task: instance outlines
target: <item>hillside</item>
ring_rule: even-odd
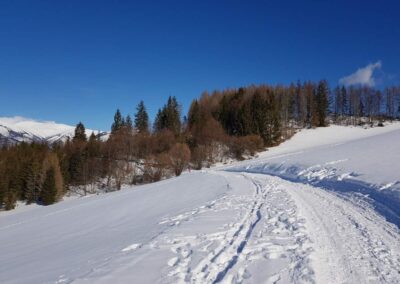
[[[0,242],[3,248],[0,257],[0,283],[228,283],[400,283],[400,248],[399,213],[396,209],[400,208],[398,168],[400,124],[393,124],[382,128],[365,129],[335,126],[302,131],[281,145],[261,154],[255,159],[207,170],[187,172],[180,177],[142,186],[130,187],[106,195],[92,196],[61,202],[50,206],[0,213]]]

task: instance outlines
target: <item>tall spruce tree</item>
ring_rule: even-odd
[[[171,97],[169,97],[168,100],[166,108],[166,128],[167,128],[177,135],[179,134],[181,129],[180,108],[175,96]]]
[[[133,123],[130,115],[128,114],[125,120],[124,126],[129,130],[132,130],[133,128]]]
[[[174,133],[175,135],[179,135],[181,128],[180,111],[180,107],[175,97],[169,96],[167,104],[163,108],[158,111],[154,124],[154,130],[157,132],[167,129]]]
[[[29,204],[33,202],[36,202],[41,188],[40,179],[41,174],[40,173],[41,169],[41,165],[38,160],[34,158],[25,165],[22,170],[23,180],[23,189],[22,187],[23,193],[23,199],[27,202],[25,203]]]
[[[341,111],[340,109],[341,115],[347,115],[348,111],[348,102],[347,91],[345,86],[342,86],[341,91]]]
[[[156,115],[153,127],[153,129],[155,132],[159,132],[163,129],[165,125],[165,121],[164,112],[162,109],[159,109]]]
[[[191,105],[188,113],[187,124],[189,129],[191,129],[196,125],[198,125],[201,121],[200,108],[199,104],[197,100],[194,100]]]
[[[125,123],[124,118],[123,118],[119,109],[118,108],[114,116],[114,121],[111,127],[111,133],[113,134],[120,130],[124,125]]]
[[[79,141],[83,142],[87,141],[87,137],[86,135],[85,128],[82,122],[79,122],[76,126],[74,135],[73,139],[74,143],[75,141]]]
[[[57,191],[55,177],[55,171],[53,167],[51,167],[47,170],[41,193],[41,200],[44,206],[45,205],[49,205],[55,203],[57,200]]]
[[[316,108],[316,112],[318,119],[318,125],[316,126],[326,126],[326,121],[327,113],[329,105],[329,88],[327,83],[325,80],[321,80],[318,85],[316,93],[315,102]]]
[[[148,132],[149,128],[149,118],[143,101],[140,101],[136,108],[135,119],[134,121],[136,130],[140,133]]]

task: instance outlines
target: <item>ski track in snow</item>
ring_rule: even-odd
[[[400,233],[398,227],[386,221],[368,202],[354,196],[337,193],[315,186],[288,181],[281,178],[263,174],[229,172],[223,171],[207,171],[203,174],[218,176],[220,180],[226,180],[225,193],[196,207],[184,210],[175,215],[165,215],[156,222],[162,228],[143,242],[134,241],[116,249],[113,253],[97,259],[88,259],[84,266],[69,267],[56,279],[45,283],[201,283],[209,284],[222,283],[400,283]],[[44,214],[41,218],[57,215],[60,211]],[[24,224],[18,224],[8,228],[18,228]],[[83,204],[69,208],[80,208]]]
[[[216,212],[225,210],[227,206],[240,212],[240,222],[225,225],[219,232],[194,236],[177,236],[172,239],[165,237],[163,245],[158,243],[158,247],[168,247],[168,244],[173,244],[172,251],[176,254],[167,262],[171,269],[162,283],[175,283],[179,282],[188,283],[240,283],[249,281],[252,277],[253,264],[258,262],[267,263],[279,263],[283,261],[288,266],[284,265],[273,273],[265,276],[265,280],[274,283],[281,279],[286,279],[293,282],[297,279],[313,282],[312,270],[309,266],[310,242],[304,232],[304,220],[296,219],[296,206],[289,200],[289,196],[282,190],[276,190],[275,185],[266,185],[255,179],[251,178],[244,176],[253,187],[254,193],[251,197],[235,196],[225,197],[217,202],[213,202],[213,208]],[[184,214],[170,219],[172,223],[186,215],[195,215],[191,214]],[[201,260],[196,262],[196,258]]]
[[[124,249],[128,254],[124,258],[109,262],[105,267],[127,266],[118,272],[123,275],[131,271],[141,261],[161,254],[164,260],[159,278],[158,283],[400,283],[400,235],[397,227],[387,222],[371,208],[316,187],[290,182],[277,177],[257,174],[218,172],[224,175],[229,183],[234,184],[239,178],[246,182],[253,194],[227,194],[202,206],[177,215],[163,218],[160,222],[169,228],[146,244],[134,244]],[[90,282],[107,283],[107,278],[102,278],[106,273],[118,274],[111,269],[98,274],[91,272],[73,283]],[[223,218],[210,232],[199,231],[193,234],[193,226],[201,227],[211,219]],[[100,267],[92,271],[101,271]]]
[[[301,185],[299,189],[288,191],[297,204],[301,204],[300,212],[307,220],[308,226],[313,229],[308,233],[314,241],[314,248],[315,252],[313,258],[314,266],[316,270],[318,283],[400,283],[400,242],[399,231],[397,227],[387,222],[372,209],[367,206],[361,206],[339,197],[335,194],[311,186]],[[285,186],[281,183],[280,187]]]
[[[133,243],[120,249],[120,251],[108,257],[91,261],[89,270],[77,268],[67,271],[51,283],[154,283],[206,283],[351,283],[400,283],[400,234],[397,227],[387,222],[370,207],[355,200],[309,185],[287,181],[277,177],[259,174],[220,172],[210,171],[210,174],[222,175],[227,180],[227,192],[222,196],[205,204],[174,216],[166,216],[159,221],[159,226],[165,226],[164,230],[155,235],[146,243]],[[137,279],[133,277],[144,273],[141,266],[150,263],[155,266],[154,258],[158,262],[152,280],[145,276]]]
[[[227,194],[202,206],[175,216],[164,218],[158,223],[169,226],[165,231],[154,237],[148,244],[133,244],[123,249],[125,256],[117,256],[95,264],[91,271],[72,281],[66,281],[63,275],[64,282],[83,283],[108,283],[108,274],[117,274],[116,266],[119,274],[134,273],[132,269],[141,261],[160,255],[167,255],[161,270],[160,283],[256,283],[262,281],[267,283],[290,282],[300,281],[310,283],[315,282],[309,257],[312,250],[310,241],[306,234],[304,225],[305,220],[297,217],[297,207],[285,190],[279,189],[276,182],[266,184],[264,176],[255,178],[255,175],[224,173],[218,173],[226,177],[228,182],[234,184],[240,179],[248,186],[242,194]],[[200,227],[211,219],[218,218],[224,216],[209,233],[205,233],[201,231],[195,234],[185,234],[192,231],[193,224]],[[125,266],[120,272],[120,266]],[[268,266],[268,271],[263,268]]]
[[[166,264],[166,268],[161,283],[258,283],[262,281],[268,283],[398,283],[400,276],[400,241],[398,229],[387,222],[370,208],[351,201],[319,188],[285,181],[277,177],[262,175],[243,174],[242,176],[252,185],[254,194],[247,196],[227,195],[200,208],[168,219],[171,227],[185,226],[185,222],[194,222],[203,214],[217,213],[226,210],[232,210],[238,214],[238,222],[227,224],[218,231],[207,234],[187,235],[174,235],[173,230],[155,240],[155,247],[159,249],[169,248],[174,254]],[[269,270],[263,271],[263,266]]]

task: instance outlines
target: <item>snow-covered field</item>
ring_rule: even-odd
[[[363,129],[359,128],[333,127],[302,131],[280,146],[261,154],[259,158],[199,172],[185,173],[181,177],[143,186],[139,186],[103,195],[68,200],[48,207],[32,207],[0,214],[0,283],[400,283],[400,265],[399,196],[400,124],[393,124],[383,128]]]

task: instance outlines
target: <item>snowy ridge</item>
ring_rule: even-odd
[[[52,121],[38,121],[21,117],[0,117],[0,145],[9,144],[14,144],[22,142],[43,142],[52,143],[62,141],[66,141],[67,138],[73,138],[75,126],[72,126],[63,124],[59,124]],[[105,140],[108,134],[104,132],[87,129],[85,133],[89,136],[91,133],[100,134]]]

